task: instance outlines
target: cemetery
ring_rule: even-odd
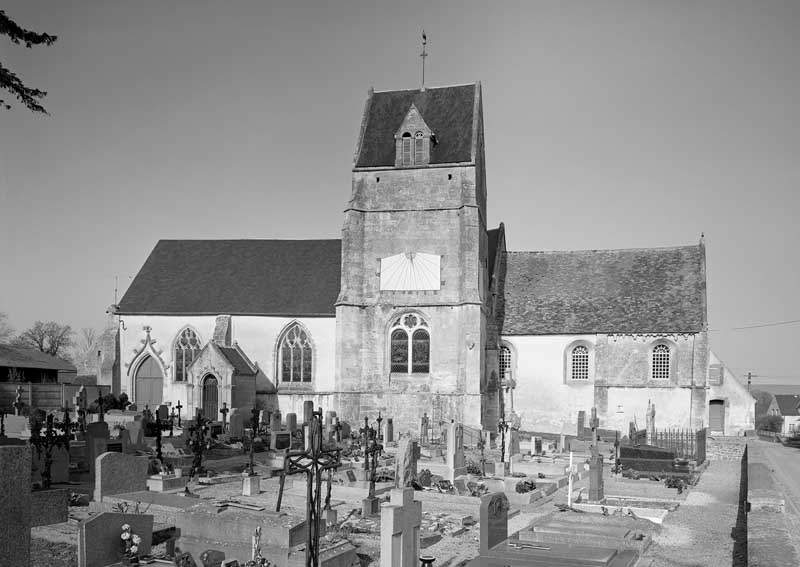
[[[392,416],[365,415],[362,422],[349,424],[307,400],[301,415],[257,408],[222,408],[217,418],[181,415],[181,405],[106,410],[101,402],[93,413],[84,389],[61,414],[39,412],[17,399],[11,414],[0,413],[3,509],[18,520],[0,532],[4,565],[33,565],[42,549],[50,550],[47,564],[98,567],[141,564],[215,567],[321,565],[330,567],[440,565],[594,565],[621,566],[646,565],[671,538],[670,518],[690,504],[709,467],[705,433],[658,432],[651,418],[642,432],[632,424],[626,435],[602,428],[594,409],[579,412],[575,434],[548,435],[521,431],[518,420],[500,420],[495,431],[475,430],[453,420],[433,422],[425,413],[416,431],[395,431]]]

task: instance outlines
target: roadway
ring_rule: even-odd
[[[759,445],[763,452],[766,462],[773,471],[773,477],[785,496],[785,511],[787,522],[792,539],[792,544],[800,557],[800,448],[786,447],[778,443],[772,443],[764,441],[759,441]]]

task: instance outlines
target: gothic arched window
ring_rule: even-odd
[[[282,382],[292,383],[301,382],[311,382],[312,376],[312,359],[313,355],[311,343],[306,332],[300,324],[294,323],[283,335],[279,343],[278,366]]]
[[[665,344],[658,344],[653,347],[651,357],[651,378],[655,380],[668,380],[670,377],[670,347]]]
[[[430,336],[427,323],[417,314],[405,314],[396,319],[390,330],[390,352],[391,372],[404,374],[419,373],[428,373],[430,365]]]
[[[403,133],[401,142],[402,144],[402,165],[407,166],[413,165],[412,156],[412,138],[409,132]]]
[[[183,329],[176,339],[174,345],[174,379],[176,382],[185,381],[188,375],[188,368],[200,353],[201,347],[201,343],[195,331],[188,327]]]

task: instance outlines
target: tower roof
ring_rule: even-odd
[[[480,112],[480,83],[464,85],[393,91],[371,92],[367,101],[355,161],[355,168],[378,167],[393,167],[395,163],[395,135],[413,104],[436,137],[436,144],[431,147],[430,164],[441,164],[467,162],[473,161],[476,120],[476,112]]]

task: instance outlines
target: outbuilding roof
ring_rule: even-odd
[[[779,394],[774,396],[774,397],[779,408],[782,416],[796,416],[800,415],[800,411],[797,406],[800,405],[800,395],[795,395]]]
[[[237,373],[241,375],[254,375],[256,371],[243,355],[239,348],[235,346],[227,346],[217,345],[217,346],[222,354],[230,363]]]
[[[395,163],[395,136],[413,103],[435,136],[436,144],[431,144],[429,164],[438,164],[468,162],[473,161],[473,135],[475,131],[475,110],[480,91],[479,83],[465,85],[406,90],[371,92],[366,105],[355,164],[355,168],[370,167],[393,167]]]
[[[341,240],[161,240],[157,244],[119,303],[118,312],[122,315],[156,314],[161,315],[203,315],[232,314],[291,316],[335,316],[334,304],[340,288]]]
[[[507,267],[505,285],[505,316],[502,334],[508,335],[695,332],[703,330],[706,324],[706,291],[704,250],[701,244],[696,246],[616,250],[596,250],[553,252],[507,252]]]
[[[33,348],[22,347],[5,344],[0,344],[0,367],[26,368],[45,369],[73,372],[77,372],[76,367],[70,363],[62,359],[50,355]]]

